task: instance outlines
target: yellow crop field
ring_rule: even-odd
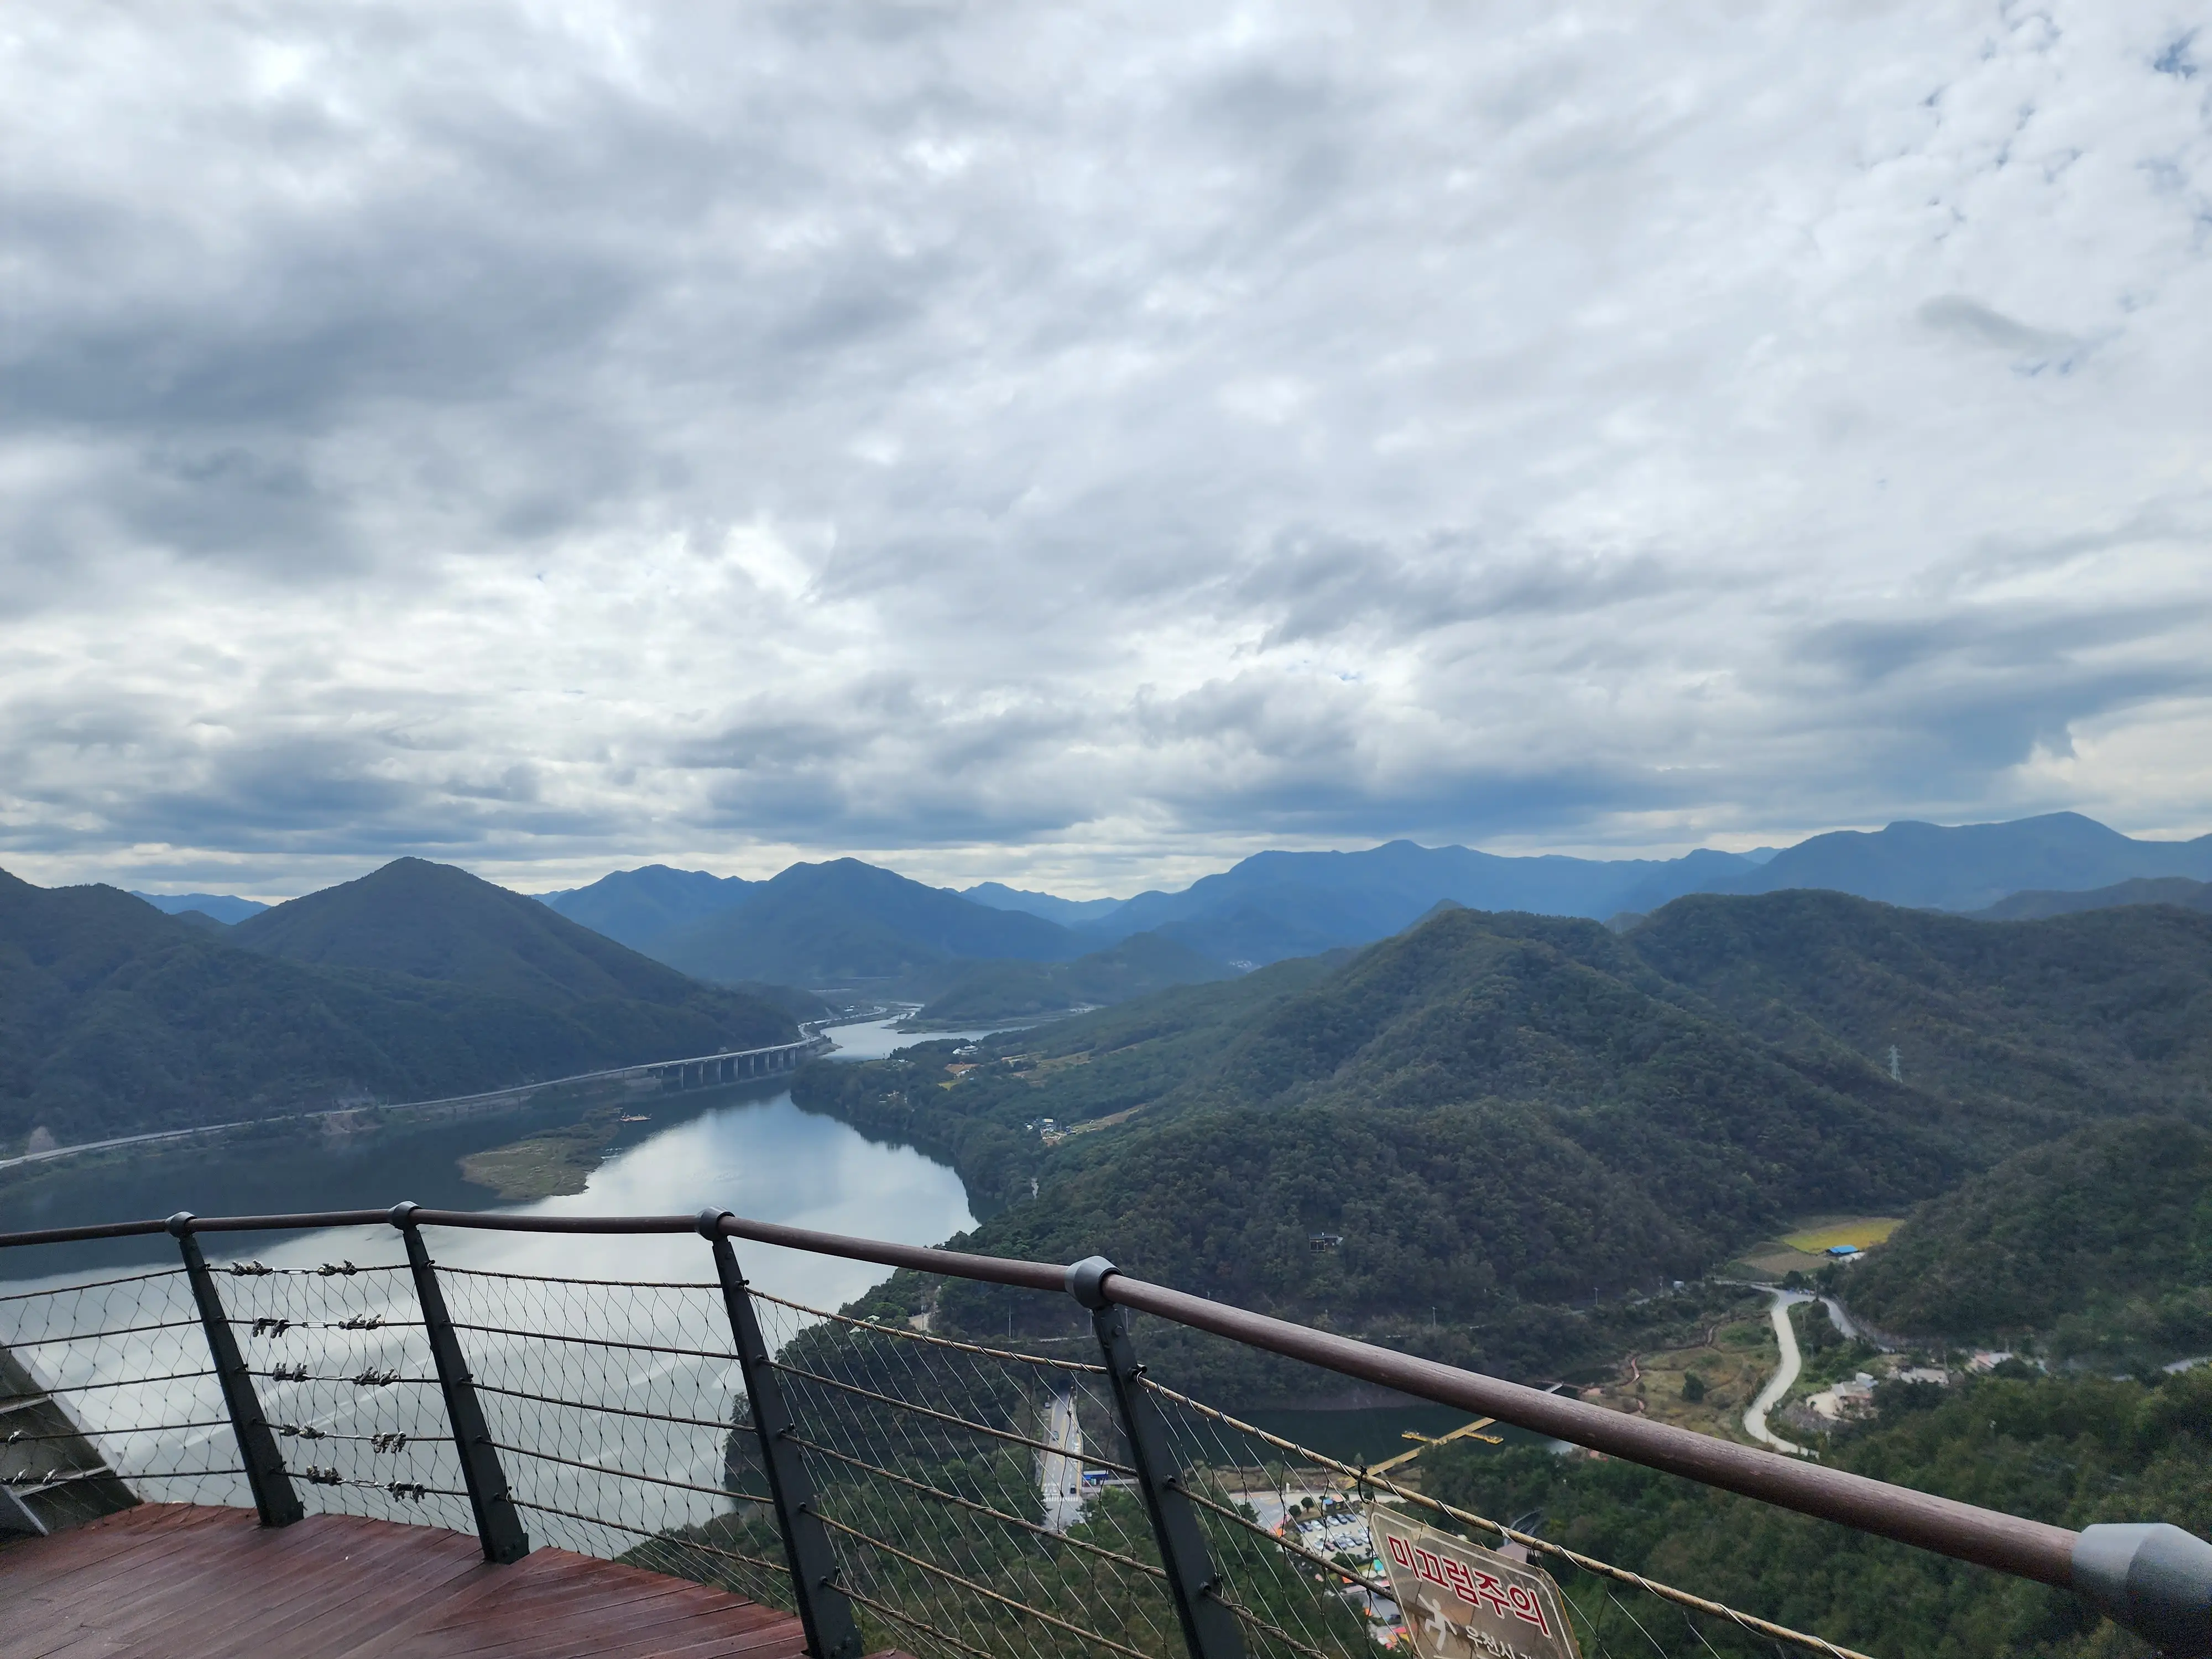
[[[1819,1254],[1833,1246],[1849,1244],[1865,1249],[1884,1243],[1900,1224],[1900,1218],[1846,1218],[1832,1223],[1826,1223],[1786,1237],[1781,1241],[1793,1249],[1809,1254]]]

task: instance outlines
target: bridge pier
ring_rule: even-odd
[[[761,1050],[748,1051],[653,1065],[646,1069],[665,1093],[793,1072],[818,1044],[805,1042]]]

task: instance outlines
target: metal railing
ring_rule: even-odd
[[[473,1530],[490,1561],[516,1560],[538,1540],[708,1583],[796,1612],[818,1659],[850,1659],[882,1646],[969,1659],[1054,1659],[1077,1653],[1352,1659],[1388,1635],[1397,1613],[1346,1493],[1404,1507],[1483,1540],[1523,1548],[1559,1569],[1585,1652],[1851,1651],[1584,1554],[1274,1435],[1149,1375],[1129,1326],[1135,1312],[1977,1565],[2070,1590],[2174,1655],[2212,1651],[2212,1547],[2172,1526],[2100,1526],[2074,1532],[1730,1443],[1255,1314],[1131,1278],[1099,1257],[1065,1267],[848,1237],[731,1216],[535,1217],[400,1206],[389,1210],[140,1222],[0,1234],[0,1249],[171,1233],[180,1265],[0,1294],[0,1528],[40,1528],[141,1497],[252,1504],[267,1525],[336,1509]],[[809,1306],[747,1281],[735,1252],[740,1240],[1012,1288],[1088,1317],[1089,1334],[1000,1346]],[[701,1234],[696,1279],[513,1273],[435,1262],[427,1234],[442,1228],[598,1237]],[[286,1267],[206,1259],[203,1237],[390,1225],[395,1259]]]

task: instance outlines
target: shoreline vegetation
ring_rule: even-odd
[[[463,1156],[457,1162],[463,1176],[472,1183],[489,1189],[502,1201],[523,1201],[585,1192],[590,1177],[617,1147],[616,1143],[627,1124],[650,1122],[649,1115],[629,1112],[620,1104],[599,1108],[573,1122],[543,1130],[506,1144]]]
[[[414,1103],[390,1106],[372,1104],[214,1126],[169,1139],[89,1150],[64,1160],[15,1164],[0,1170],[0,1194],[15,1197],[48,1185],[75,1184],[92,1176],[167,1164],[178,1167],[228,1158],[267,1156],[285,1152],[349,1148],[431,1129],[481,1124],[488,1128],[508,1122],[580,1114],[602,1103],[620,1110],[627,1099],[659,1099],[659,1093],[641,1095],[623,1085],[586,1085],[572,1088],[533,1085],[514,1091],[517,1098],[487,1103]]]

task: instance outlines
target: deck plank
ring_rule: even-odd
[[[442,1529],[347,1516],[313,1516],[283,1529],[261,1529],[250,1510],[148,1504],[53,1536],[0,1544],[0,1654],[5,1659],[115,1659],[140,1655],[179,1659],[495,1659],[591,1655],[618,1659],[720,1651],[759,1659],[800,1659],[805,1637],[797,1619],[709,1587],[549,1547],[507,1567],[485,1565],[475,1538]]]
[[[270,1607],[269,1618],[229,1641],[208,1647],[200,1659],[254,1659],[270,1647],[297,1641],[301,1632],[321,1622],[343,1617],[351,1632],[372,1638],[410,1613],[417,1600],[483,1565],[477,1540],[462,1534],[439,1533],[434,1549],[414,1535],[419,1530],[404,1525],[375,1525],[346,1541],[341,1571],[349,1567],[364,1582],[333,1591],[326,1573],[295,1570],[287,1575],[286,1594]]]

